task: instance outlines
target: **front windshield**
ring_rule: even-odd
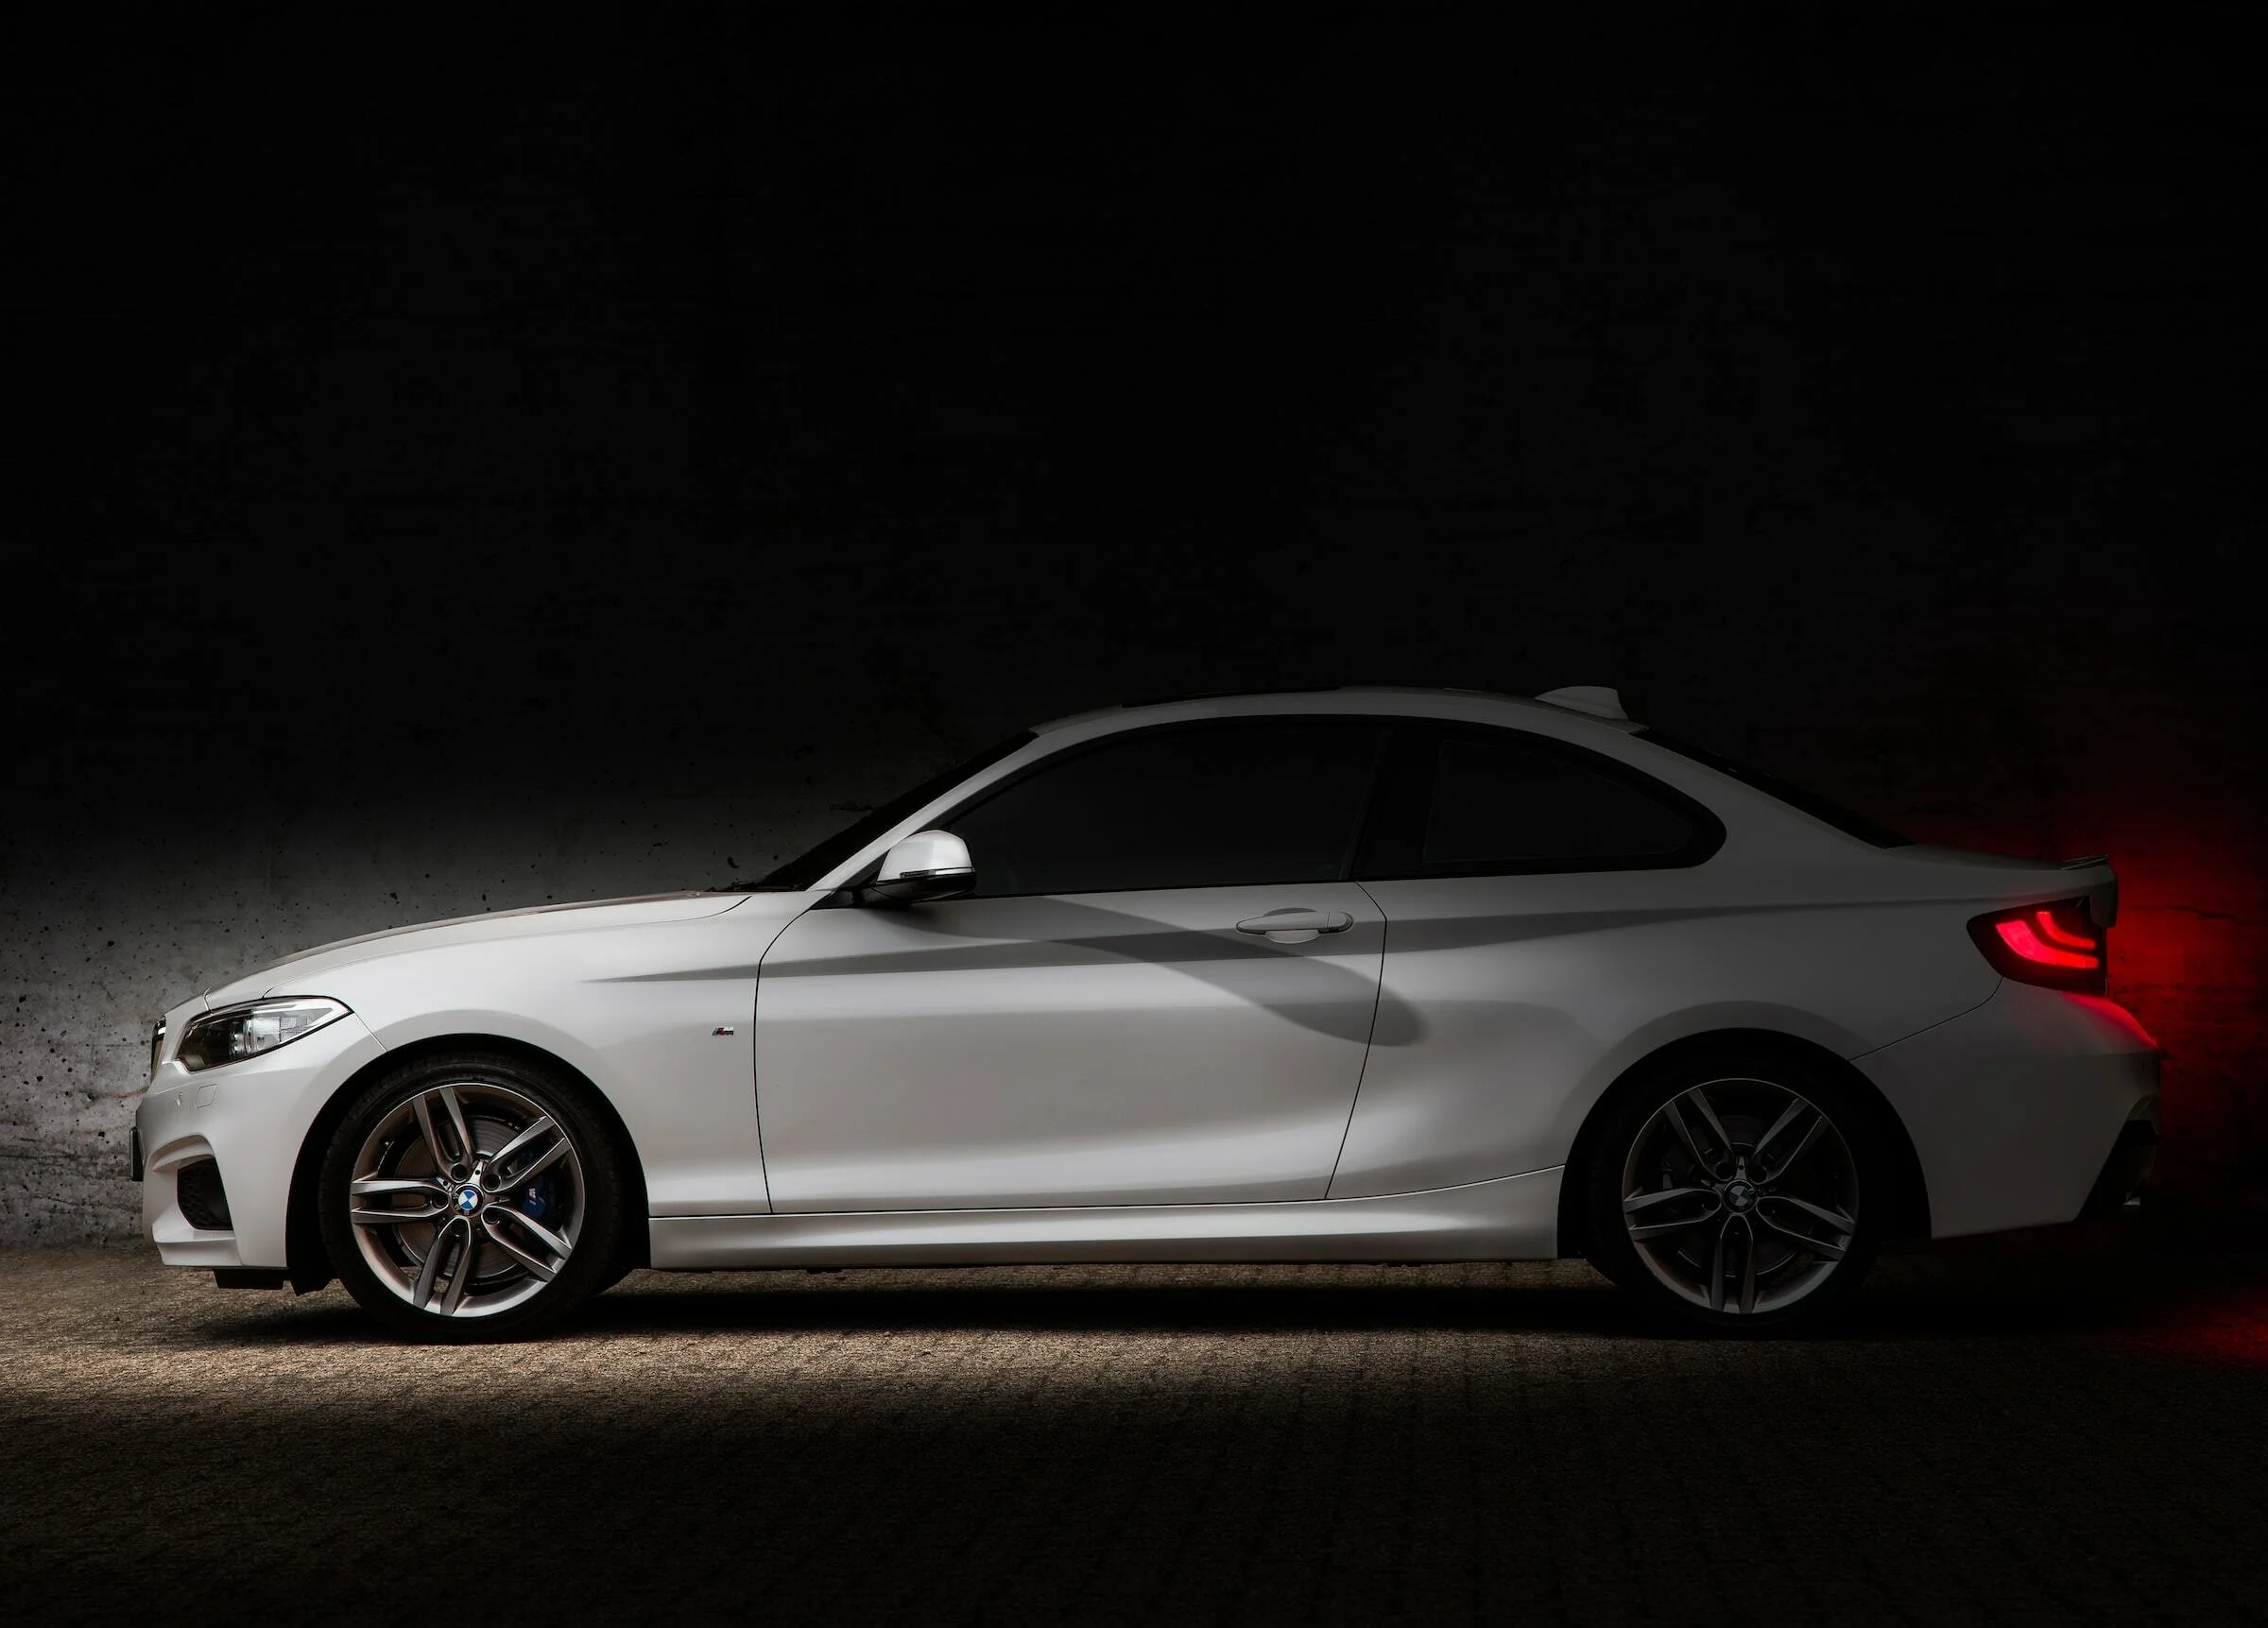
[[[812,887],[832,869],[920,808],[964,780],[1016,751],[1035,738],[1031,731],[1021,732],[935,776],[864,814],[858,820],[756,881],[730,883],[713,891],[803,891]]]

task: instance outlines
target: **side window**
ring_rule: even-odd
[[[1411,731],[1397,755],[1398,788],[1365,872],[1376,877],[1541,872],[1692,865],[1714,850],[1722,832],[1703,810],[1630,770],[1584,751],[1501,728]]]
[[[1335,882],[1349,875],[1374,774],[1389,732],[1384,723],[1277,718],[1166,727],[1064,752],[939,823],[968,842],[977,871],[975,897],[1078,893],[1266,883]]]

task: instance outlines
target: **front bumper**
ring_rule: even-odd
[[[2069,1222],[2088,1211],[2100,1181],[2122,1179],[2115,1155],[2130,1122],[2156,1123],[2159,1051],[2133,1017],[2111,1001],[2005,982],[1983,1006],[1852,1061],[1875,1082],[1900,1116],[1915,1145],[1927,1189],[1933,1236],[1945,1237]]]
[[[386,1051],[359,1017],[351,1013],[299,1040],[260,1056],[192,1073],[170,1057],[161,1064],[137,1110],[131,1144],[142,1164],[144,1226],[165,1264],[189,1267],[284,1269],[286,1265],[286,1226],[292,1176],[301,1146],[318,1112],[341,1084]],[[214,1159],[226,1192],[228,1226],[198,1226],[183,1210],[179,1179],[183,1169],[202,1159]],[[211,1217],[194,1199],[189,1208]]]

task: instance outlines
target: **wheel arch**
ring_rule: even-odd
[[[1928,1237],[1930,1228],[1927,1185],[1913,1140],[1897,1110],[1872,1080],[1843,1056],[1815,1042],[1781,1031],[1754,1028],[1727,1028],[1686,1036],[1657,1048],[1624,1069],[1591,1105],[1577,1133],[1565,1164],[1558,1196],[1558,1252],[1562,1258],[1584,1255],[1587,1245],[1584,1193],[1587,1190],[1589,1162],[1596,1156],[1602,1130],[1619,1105],[1657,1070],[1703,1061],[1711,1055],[1775,1056],[1826,1072],[1851,1090],[1868,1111],[1870,1126],[1887,1150],[1891,1167],[1890,1238]]]
[[[555,1072],[581,1089],[616,1141],[628,1185],[624,1196],[623,1235],[617,1245],[624,1265],[644,1265],[651,1255],[645,1179],[637,1147],[615,1105],[586,1073],[554,1053],[524,1040],[491,1034],[472,1032],[428,1037],[382,1053],[338,1085],[311,1122],[295,1159],[286,1208],[286,1260],[292,1288],[302,1294],[323,1287],[335,1276],[322,1240],[316,1200],[325,1151],[351,1105],[377,1076],[410,1060],[440,1053],[472,1051],[513,1057]]]

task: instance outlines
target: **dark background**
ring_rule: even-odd
[[[519,17],[223,7],[119,15],[17,34],[12,463],[4,678],[12,790],[0,851],[13,1016],[0,1095],[0,1238],[119,1236],[132,1191],[109,1169],[150,1014],[249,960],[424,916],[754,875],[871,802],[1014,727],[1098,704],[1178,692],[1385,681],[1512,690],[1618,684],[1635,714],[1848,800],[1922,838],[2058,858],[2109,849],[2126,885],[2112,986],[2167,1045],[2165,1202],[2224,1219],[2268,1208],[2259,1065],[2267,856],[2255,552],[2261,358],[2258,268],[2238,254],[2258,214],[2257,86],[2216,24],[2042,10],[1628,11],[1589,31],[1223,30],[1211,23],[809,30],[741,11]]]

